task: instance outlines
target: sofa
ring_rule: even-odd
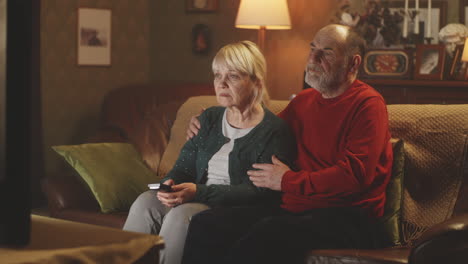
[[[392,246],[386,248],[369,250],[349,249],[336,250],[328,249],[311,251],[308,255],[307,263],[468,263],[468,104],[463,105],[388,105],[391,133],[393,138],[404,140],[404,176],[401,193],[399,210],[397,211],[400,241]],[[110,92],[103,100],[100,127],[95,135],[91,136],[87,143],[107,142],[125,142],[133,145],[147,168],[153,172],[155,182],[170,170],[185,140],[185,134],[189,118],[205,108],[216,104],[212,86],[208,84],[157,84],[157,85],[121,87]],[[42,182],[43,189],[47,196],[49,212],[52,217],[122,229],[128,210],[105,213],[101,212],[99,204],[87,185],[74,170],[68,167],[62,175],[48,175]],[[289,101],[283,100],[272,100],[269,109],[276,113],[285,107]]]

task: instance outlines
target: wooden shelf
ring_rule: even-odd
[[[410,80],[388,79],[362,79],[362,81],[370,85],[382,94],[388,104],[468,104],[468,81],[426,80]]]
[[[458,81],[436,80],[410,80],[388,79],[362,79],[362,81],[370,85],[385,86],[413,87],[463,87],[468,89],[468,81]]]

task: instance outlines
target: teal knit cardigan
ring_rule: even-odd
[[[258,204],[262,203],[269,204],[281,202],[279,192],[257,187],[251,182],[247,174],[247,170],[252,170],[252,163],[272,163],[271,156],[275,155],[292,169],[296,156],[296,143],[294,137],[287,124],[281,119],[264,107],[265,113],[263,120],[245,136],[235,140],[233,149],[229,156],[229,173],[231,185],[205,185],[207,178],[208,162],[212,157],[229,139],[222,134],[222,121],[224,112],[226,108],[217,106],[209,108],[202,113],[199,118],[201,125],[198,135],[187,141],[183,147],[173,168],[161,182],[171,179],[177,184],[185,182],[195,183],[197,188],[194,202],[204,203],[211,206],[225,206]]]

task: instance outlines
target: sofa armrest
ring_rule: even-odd
[[[422,263],[426,264],[439,263],[450,263],[454,264],[461,263],[465,263],[468,258],[468,214],[462,214],[434,226],[427,230],[419,239],[411,251],[408,263],[413,264],[418,264]]]
[[[48,202],[48,206],[51,216],[55,217],[60,211],[71,208],[80,209],[91,211],[100,211],[100,208],[96,200],[89,189],[74,175],[70,174],[71,175],[64,175],[61,177],[47,177],[42,180],[42,187],[47,197]]]

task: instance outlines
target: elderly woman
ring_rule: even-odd
[[[294,161],[296,153],[294,138],[286,124],[265,107],[264,100],[268,97],[265,85],[266,67],[265,58],[254,43],[247,41],[226,45],[218,52],[213,61],[214,85],[217,100],[220,106],[208,108],[199,116],[201,127],[198,135],[186,142],[174,167],[161,182],[172,187],[172,192],[148,191],[140,195],[131,207],[128,218],[124,226],[125,230],[157,234],[163,237],[166,245],[161,255],[161,263],[180,263],[190,218],[195,214],[213,207],[259,204],[270,206],[279,204],[279,193],[265,188],[256,187],[250,180],[247,171],[251,169],[254,163],[272,163],[272,159],[278,158],[289,165]]]

